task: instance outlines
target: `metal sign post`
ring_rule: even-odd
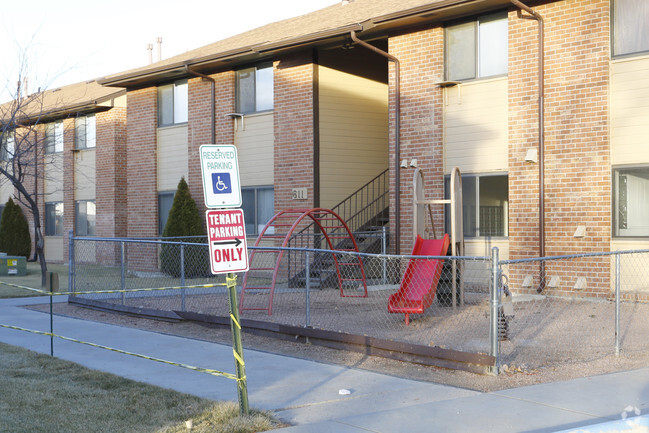
[[[249,410],[246,373],[241,336],[241,328],[236,289],[237,276],[233,272],[245,272],[249,268],[244,214],[242,209],[231,209],[241,207],[242,201],[236,146],[231,145],[201,145],[200,153],[205,205],[208,209],[206,213],[206,222],[210,256],[211,271],[214,275],[225,273],[229,298],[229,307],[237,383],[237,391],[241,415],[249,415]]]

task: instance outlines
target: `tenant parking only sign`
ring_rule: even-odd
[[[203,185],[205,204],[207,208],[233,208],[240,207],[242,203],[237,154],[237,148],[233,145],[213,145],[209,144],[200,146],[201,167],[203,178]]]
[[[206,215],[208,238],[209,243],[211,268],[213,274],[236,272],[247,272],[249,267],[245,229],[244,214],[242,209],[222,209],[220,210],[207,210]]]

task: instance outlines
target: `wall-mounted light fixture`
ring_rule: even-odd
[[[408,167],[408,163],[406,158],[402,159],[400,166],[402,168],[406,168]]]
[[[418,163],[417,158],[412,158],[414,159],[411,159],[410,163],[410,167],[415,168],[416,168]]]

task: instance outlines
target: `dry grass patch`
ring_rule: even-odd
[[[54,432],[78,433],[85,432],[157,432],[164,433],[187,432],[186,421],[192,420],[192,432],[238,432],[243,433],[263,431],[278,427],[279,423],[269,413],[255,412],[250,417],[240,417],[237,403],[228,402],[216,402],[129,380],[113,375],[95,371],[76,364],[0,343],[0,431],[17,433]]]

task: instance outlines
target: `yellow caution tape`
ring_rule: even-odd
[[[0,284],[36,292],[46,295],[51,296],[72,295],[93,294],[127,293],[136,292],[158,291],[169,290],[175,290],[197,288],[204,288],[223,287],[227,285],[223,283],[185,286],[173,286],[154,288],[117,289],[113,290],[78,291],[74,292],[49,292],[41,289],[37,289],[4,282],[0,280]]]
[[[237,275],[235,273],[233,277],[230,277],[229,274],[226,276],[226,284],[228,287],[237,285],[236,284],[237,279]]]
[[[239,322],[231,312],[230,315],[231,320],[240,331],[242,328]]]
[[[235,375],[216,370],[197,367],[181,363],[174,362],[152,357],[127,351],[117,349],[101,345],[54,334],[53,333],[40,331],[2,324],[0,324],[0,327],[28,332],[41,335],[55,337],[64,340],[94,347],[118,353],[153,361],[188,369],[195,371],[238,381],[245,381],[246,377],[239,378]],[[235,351],[235,357],[240,364],[243,364],[243,361]]]

